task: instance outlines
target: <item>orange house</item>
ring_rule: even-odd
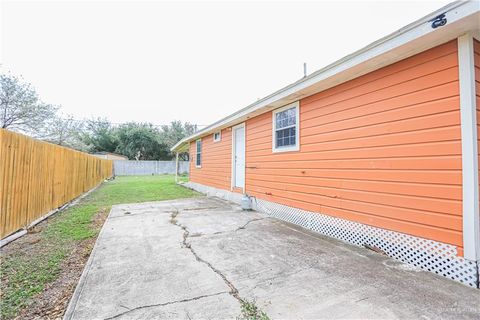
[[[191,155],[190,178],[188,186],[202,192],[238,202],[246,193],[250,198],[254,209],[314,231],[358,245],[377,248],[397,259],[475,287],[479,286],[480,237],[479,196],[479,174],[480,100],[480,6],[478,2],[455,2],[344,58],[258,101],[180,141],[171,150],[178,152],[188,151]]]

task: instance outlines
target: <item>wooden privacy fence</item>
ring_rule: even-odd
[[[27,226],[50,211],[59,207],[96,186],[103,180],[112,176],[113,168],[112,161],[102,159],[74,150],[33,139],[23,135],[0,129],[0,240],[12,233]]]

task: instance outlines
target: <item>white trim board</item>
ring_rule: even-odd
[[[474,51],[473,37],[470,32],[458,38],[459,81],[461,122],[462,152],[463,218],[463,234],[464,258],[475,261],[480,261],[480,229],[478,163],[478,151],[476,105],[475,80]]]

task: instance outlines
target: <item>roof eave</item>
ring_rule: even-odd
[[[458,1],[443,7],[438,10],[367,46],[317,71],[306,77],[283,88],[251,104],[199,131],[183,139],[172,147],[171,151],[185,150],[185,145],[191,141],[219,130],[244,121],[249,118],[298,100],[305,97],[322,91],[411,56],[453,39],[466,32],[479,29],[479,22],[480,18],[478,2],[464,2]],[[447,20],[447,25],[435,29],[431,28],[431,19],[445,12]]]

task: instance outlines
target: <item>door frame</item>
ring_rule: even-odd
[[[243,193],[245,193],[245,189],[246,171],[245,169],[246,165],[246,129],[245,122],[241,123],[232,127],[232,145],[231,166],[231,191],[235,188],[242,188]],[[243,127],[244,129],[244,137],[243,141],[244,145],[244,164],[243,169],[244,175],[244,179],[242,187],[239,187],[235,186],[236,172],[235,154],[236,146],[236,140],[235,133],[236,129],[240,128]]]

